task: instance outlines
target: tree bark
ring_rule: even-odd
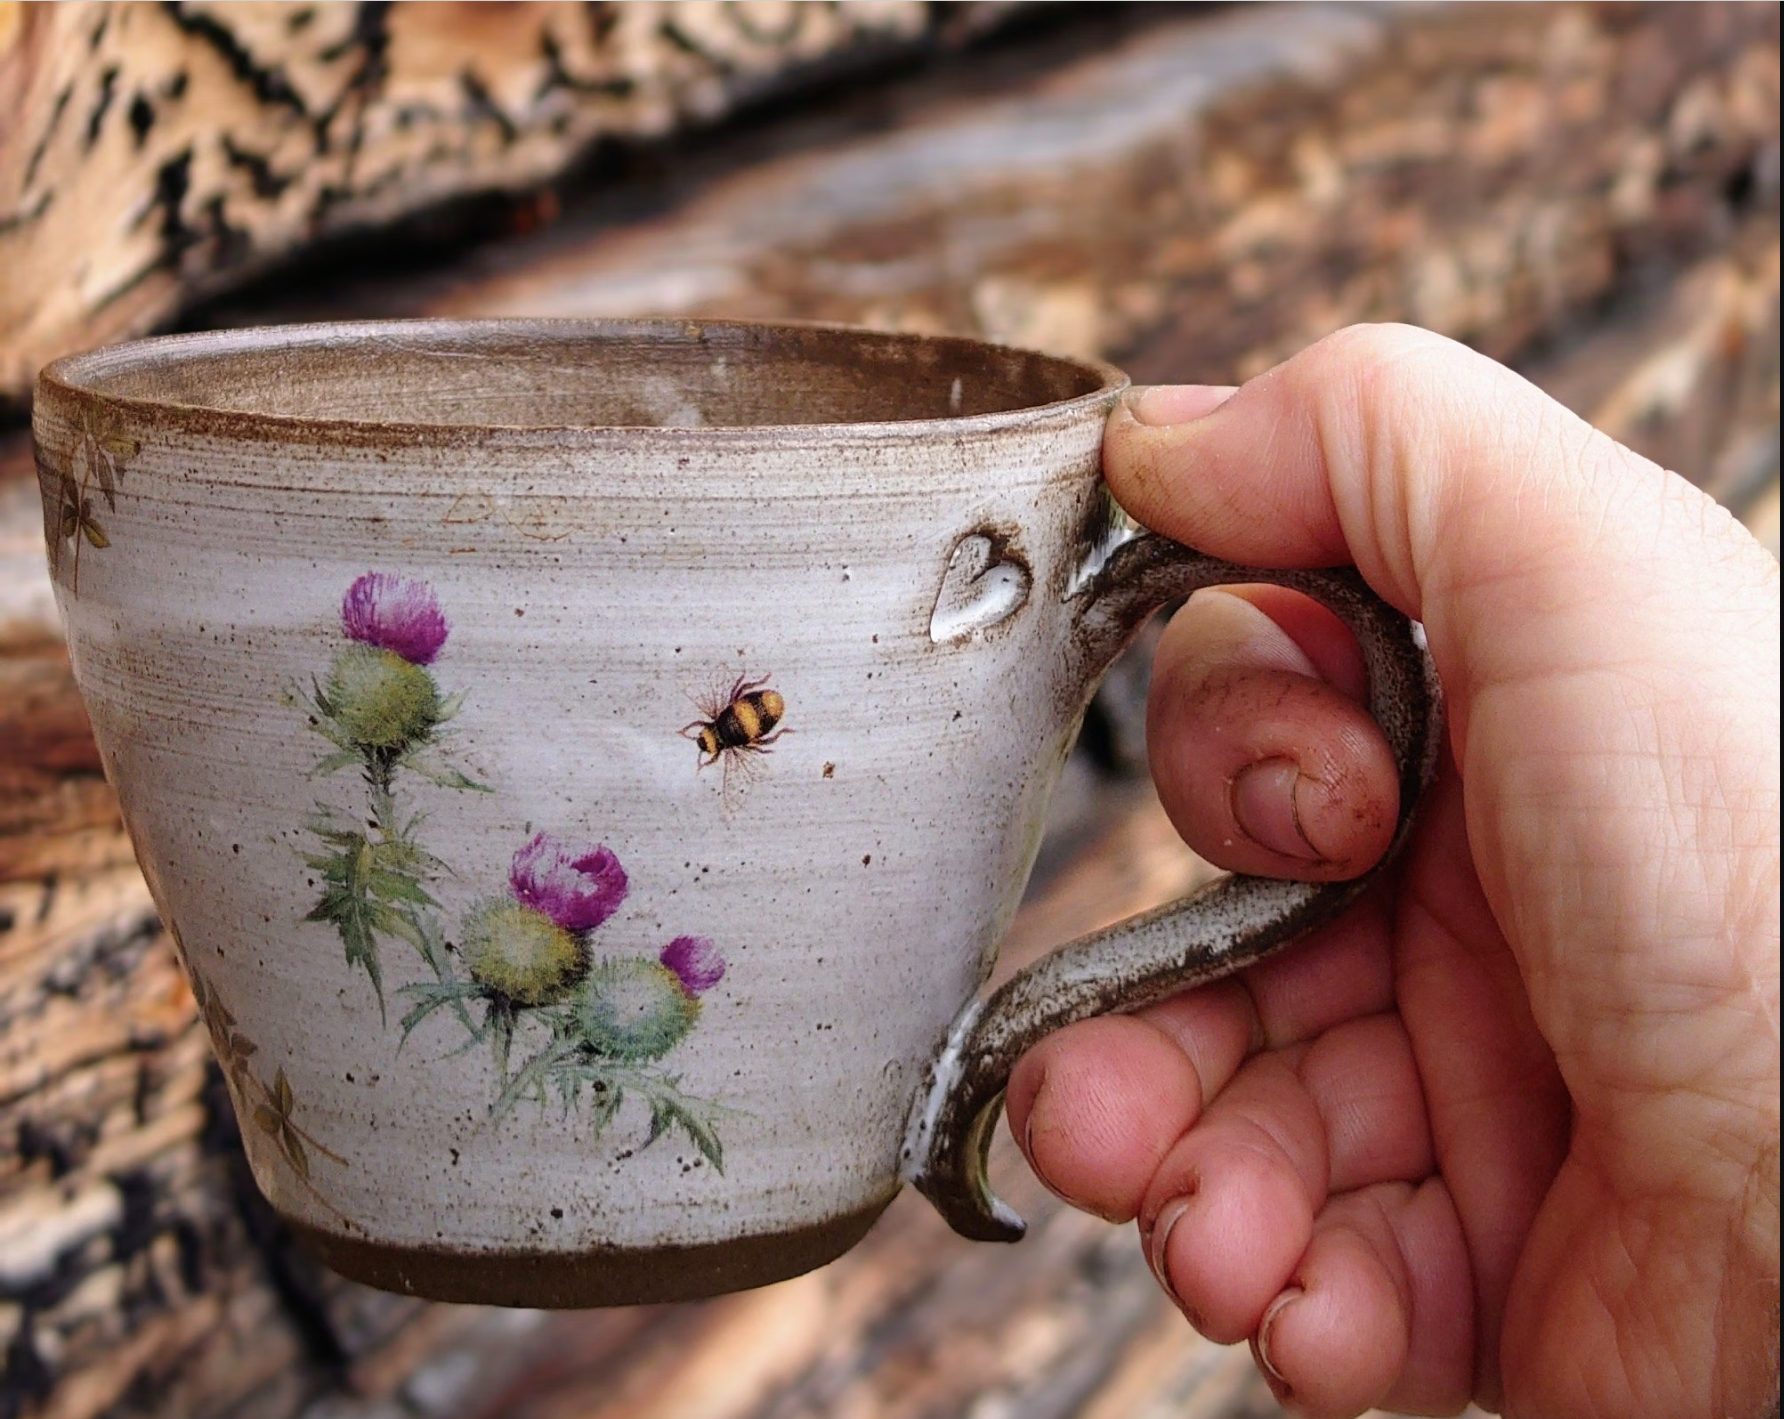
[[[79,0],[0,6],[0,272],[0,397],[23,398],[39,366],[56,355],[141,333],[165,322],[197,296],[220,289],[319,239],[480,192],[526,190],[557,174],[601,140],[642,140],[713,122],[736,106],[994,26],[1010,3],[931,6],[916,0],[855,0],[845,3],[546,4],[303,3],[148,3],[144,0]]]

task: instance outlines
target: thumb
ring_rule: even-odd
[[[1408,327],[1352,327],[1320,342],[1225,398],[1201,388],[1138,390],[1112,418],[1105,441],[1105,474],[1116,497],[1144,524],[1209,553],[1243,563],[1290,567],[1354,563],[1384,598],[1423,621],[1450,702],[1453,751],[1465,783],[1469,843],[1488,898],[1519,960],[1537,1017],[1583,1108],[1627,1068],[1647,1086],[1694,1088],[1708,1075],[1776,1090],[1776,1062],[1748,1061],[1729,1078],[1729,1038],[1677,1039],[1677,1005],[1688,998],[1767,1053],[1777,1042],[1778,565],[1724,512],[1687,483],[1601,435],[1513,373],[1449,340]]]

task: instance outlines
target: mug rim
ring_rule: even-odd
[[[211,434],[257,438],[320,436],[331,442],[453,443],[549,437],[556,442],[654,438],[682,442],[887,438],[902,440],[983,436],[1053,424],[1107,411],[1132,384],[1126,373],[1103,359],[1058,354],[969,335],[880,330],[847,322],[682,318],[529,317],[425,318],[311,322],[239,327],[146,337],[59,357],[39,370],[36,391],[115,406],[147,419],[171,419]],[[482,335],[541,333],[559,338],[581,334],[592,342],[629,333],[700,338],[707,332],[802,333],[814,331],[869,338],[888,344],[1011,353],[1068,367],[1095,379],[1095,387],[1073,397],[983,413],[920,418],[700,425],[459,422],[381,419],[265,412],[106,389],[98,381],[113,372],[156,367],[193,355],[262,354],[284,348],[327,346],[337,341],[410,333],[461,340]]]

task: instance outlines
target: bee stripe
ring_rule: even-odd
[[[712,724],[722,744],[729,748],[743,747],[751,742],[756,721],[753,711],[748,710],[741,700],[726,707]],[[747,713],[749,717],[747,723],[744,717]]]
[[[784,712],[784,702],[777,692],[770,690],[751,694],[744,698],[756,715],[759,722],[754,737],[760,737],[772,731]]]

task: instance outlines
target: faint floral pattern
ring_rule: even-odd
[[[58,460],[40,445],[35,449],[44,499],[46,539],[49,551],[52,577],[61,574],[65,543],[71,546],[69,594],[78,595],[82,546],[102,550],[110,546],[110,537],[100,522],[94,503],[95,490],[108,511],[116,511],[118,491],[127,463],[140,452],[140,441],[124,433],[111,411],[84,407],[80,427],[65,457]]]
[[[214,1051],[247,1120],[271,1141],[301,1186],[326,1210],[345,1221],[343,1214],[316,1186],[312,1177],[311,1152],[345,1168],[348,1160],[327,1147],[296,1121],[298,1102],[283,1065],[276,1066],[270,1086],[255,1071],[252,1063],[259,1047],[242,1032],[212,983],[191,964],[189,955],[177,931],[172,931],[201,1019],[211,1038]]]

